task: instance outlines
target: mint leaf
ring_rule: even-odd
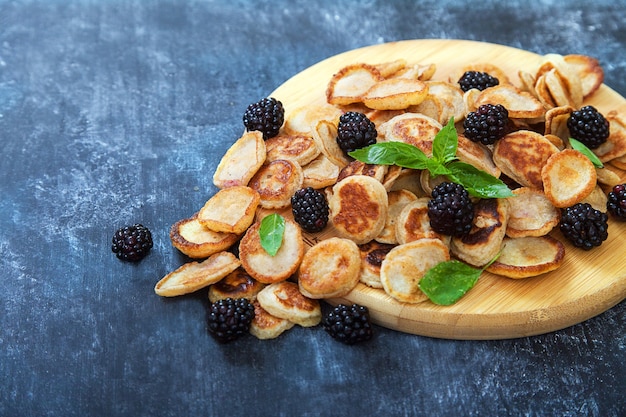
[[[433,154],[432,159],[433,159],[440,164],[445,164],[455,159],[458,146],[458,135],[454,123],[454,119],[452,116],[446,126],[445,126],[438,132],[433,141],[432,154]]]
[[[457,260],[442,262],[431,268],[419,282],[418,286],[428,297],[434,303],[440,305],[450,305],[456,302],[470,289],[474,286],[482,272],[482,269],[477,269]]]
[[[459,161],[453,161],[446,165],[452,174],[448,174],[449,179],[464,186],[470,195],[482,198],[504,198],[514,196],[514,195],[507,185],[499,179],[485,172],[478,169],[472,165]]]
[[[360,161],[368,164],[391,165],[397,165],[401,167],[415,169],[419,170],[427,168],[429,158],[419,149],[412,145],[401,142],[381,142],[350,152],[349,155]]]
[[[604,165],[594,152],[592,151],[585,145],[581,142],[573,138],[569,138],[569,141],[572,148],[580,152],[588,158],[593,164],[597,168],[604,168]]]
[[[261,245],[270,256],[275,256],[282,244],[285,227],[285,220],[281,215],[274,213],[267,216],[262,219],[259,231]]]

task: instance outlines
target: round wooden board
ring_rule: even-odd
[[[360,284],[347,296],[329,300],[330,304],[357,303],[369,307],[373,322],[385,327],[409,333],[446,339],[506,339],[546,333],[573,325],[604,312],[626,298],[626,259],[624,255],[626,224],[610,220],[608,240],[600,247],[589,251],[578,249],[566,242],[566,256],[564,264],[556,271],[536,277],[520,280],[514,280],[484,272],[475,286],[453,306],[439,306],[427,301],[417,304],[399,303],[382,291]],[[467,63],[490,62],[502,68],[513,82],[519,86],[518,70],[534,71],[541,60],[540,56],[530,52],[499,45],[471,41],[449,40],[411,40],[372,46],[350,51],[331,57],[308,68],[288,80],[271,94],[284,104],[286,113],[303,105],[324,104],[326,86],[332,75],[345,65],[360,62],[375,64],[402,58],[411,63],[436,64],[437,70],[433,79],[446,80],[448,75]],[[595,105],[602,112],[614,110],[626,115],[626,100],[603,84],[595,95],[585,103]],[[305,240],[310,245],[333,234],[327,230],[316,236],[307,236]],[[557,230],[554,235],[562,241],[562,237]],[[621,172],[623,181],[626,176]]]

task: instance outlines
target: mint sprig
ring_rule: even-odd
[[[604,165],[594,152],[581,142],[573,138],[569,138],[569,142],[573,149],[579,151],[584,155],[593,163],[594,167],[599,168],[604,168]]]
[[[285,227],[285,218],[275,212],[263,218],[259,230],[260,242],[265,251],[271,256],[275,256],[282,244]]]
[[[455,303],[475,285],[483,271],[497,259],[499,254],[482,268],[475,268],[467,264],[457,260],[452,260],[439,263],[430,269],[419,282],[418,286],[422,292],[424,292],[433,303],[440,305],[450,305]]]
[[[395,165],[405,168],[420,170],[427,169],[431,176],[445,175],[449,180],[464,186],[470,195],[481,198],[501,198],[510,197],[514,195],[508,187],[499,179],[466,163],[457,160],[456,154],[458,146],[458,134],[454,125],[454,119],[450,118],[448,124],[442,128],[434,138],[432,148],[432,157],[428,157],[423,151],[412,145],[400,142],[381,142],[350,152],[349,155],[362,162],[370,164],[389,165]]]

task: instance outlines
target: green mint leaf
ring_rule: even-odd
[[[391,165],[397,165],[404,168],[421,169],[426,169],[429,159],[420,149],[412,145],[400,142],[381,142],[350,152],[349,155],[358,160],[368,164]]]
[[[459,161],[454,161],[447,164],[447,168],[452,172],[448,176],[449,179],[464,186],[470,195],[481,198],[504,198],[514,196],[514,195],[507,185],[499,179],[485,172],[478,169],[472,165]]]
[[[433,141],[432,154],[433,154],[432,159],[441,164],[445,164],[455,159],[458,146],[458,134],[454,124],[454,119],[452,116],[446,126],[445,126],[438,132]]]
[[[569,141],[572,148],[580,152],[588,158],[593,164],[597,168],[604,168],[604,165],[594,152],[581,142],[573,138],[569,138]]]
[[[285,227],[285,220],[281,215],[274,213],[267,216],[262,219],[259,231],[261,245],[270,256],[275,256],[282,244]]]
[[[442,175],[450,175],[451,171],[447,168],[447,166],[442,164],[438,162],[433,159],[428,159],[426,166],[431,176],[434,177]]]
[[[469,290],[474,286],[482,272],[482,269],[477,269],[457,260],[442,262],[431,268],[419,282],[418,286],[428,297],[434,303],[440,305],[450,305],[456,302]]]

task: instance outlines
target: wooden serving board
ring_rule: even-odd
[[[609,238],[599,247],[587,252],[573,247],[556,230],[552,233],[566,244],[565,262],[557,271],[531,278],[515,280],[484,272],[473,289],[453,306],[439,306],[427,301],[417,304],[400,303],[391,298],[381,289],[374,289],[361,284],[345,297],[328,300],[331,304],[356,303],[368,306],[373,322],[385,327],[409,333],[446,339],[506,339],[546,333],[576,324],[604,312],[626,298],[626,222],[617,222],[611,219],[609,226]],[[522,69],[532,73],[537,67],[542,57],[533,53],[505,46],[471,41],[447,40],[412,40],[377,45],[350,51],[331,57],[308,68],[288,80],[271,94],[285,105],[286,112],[304,105],[325,103],[325,89],[332,75],[345,65],[360,62],[375,64],[402,58],[411,63],[436,64],[437,70],[433,79],[446,80],[448,75],[465,64],[477,62],[490,62],[502,68],[513,82],[519,86],[518,70]],[[626,115],[626,100],[604,84],[585,104],[592,104],[602,112],[614,110]],[[333,234],[327,231],[316,237],[323,239]],[[306,240],[311,245],[315,237],[309,236]]]

